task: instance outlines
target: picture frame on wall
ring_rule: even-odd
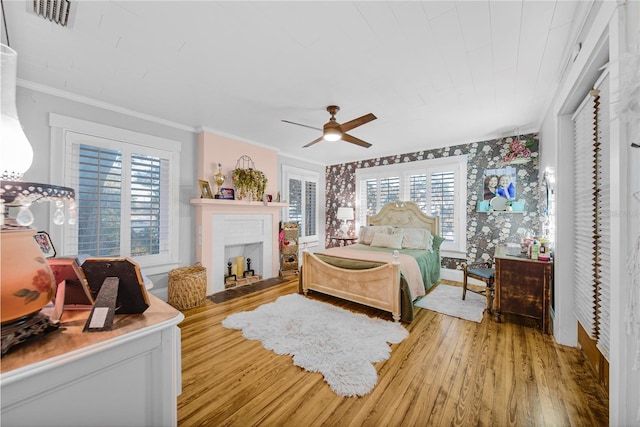
[[[221,188],[220,191],[220,199],[230,200],[234,200],[235,198],[235,193],[234,189],[230,188]]]
[[[35,232],[34,238],[40,249],[45,257],[46,258],[55,257],[56,251],[54,247],[50,237],[47,232],[41,231]]]
[[[211,188],[209,182],[205,180],[198,180],[199,185],[201,193],[201,198],[212,199],[213,199],[213,196]]]
[[[483,174],[481,194],[482,196],[482,200],[489,201],[498,196],[504,197],[508,200],[516,200],[516,184],[517,176],[515,167],[508,166],[502,168],[486,169]]]

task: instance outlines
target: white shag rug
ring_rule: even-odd
[[[298,294],[290,294],[278,298],[275,302],[265,304],[252,311],[248,311],[232,314],[223,320],[222,324],[225,328],[242,330],[244,338],[261,341],[265,348],[279,354],[292,355],[294,364],[308,371],[322,373],[326,382],[337,395],[349,397],[367,395],[377,383],[377,372],[374,363],[388,359],[391,351],[388,343],[400,343],[409,335],[407,330],[400,324],[356,313],[322,302],[310,299]]]
[[[486,308],[486,297],[477,294],[467,290],[465,300],[462,300],[462,288],[443,284],[440,284],[431,292],[413,304],[416,306],[448,315],[479,323],[482,321],[484,309]]]

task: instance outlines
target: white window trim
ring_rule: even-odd
[[[316,183],[316,234],[312,236],[304,236],[299,238],[299,244],[307,243],[307,246],[312,247],[319,245],[320,237],[320,217],[319,213],[320,209],[319,201],[320,189],[320,176],[318,172],[287,165],[282,165],[282,183],[285,194],[287,194],[287,200],[289,199],[288,190],[289,178],[300,179],[303,181],[310,181]],[[284,209],[283,217],[287,222],[289,219],[289,212],[288,207]]]
[[[467,220],[466,203],[467,168],[467,155],[458,155],[412,162],[378,166],[356,170],[356,194],[360,205],[360,182],[363,180],[393,175],[402,177],[403,181],[408,176],[428,171],[449,170],[453,167],[456,174],[455,193],[461,197],[456,197],[454,219],[456,232],[455,242],[444,242],[441,247],[441,253],[442,257],[466,258],[466,249],[467,245],[466,236],[466,224]],[[402,181],[400,189],[400,200],[408,200],[408,195],[405,196],[406,186]],[[363,224],[356,223],[357,230]]]
[[[52,183],[63,183],[67,145],[66,141],[67,135],[80,134],[95,138],[108,139],[138,146],[170,152],[170,180],[171,184],[169,194],[169,232],[168,255],[160,257],[147,256],[134,258],[145,275],[152,275],[166,273],[181,264],[179,258],[179,188],[181,143],[176,141],[101,124],[52,113],[49,113],[49,124],[51,131],[50,177]],[[51,236],[54,241],[59,242],[59,247],[65,247],[65,231],[69,226],[60,227],[50,224]]]

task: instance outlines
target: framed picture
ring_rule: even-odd
[[[49,235],[43,231],[39,231],[33,236],[36,242],[40,248],[43,254],[47,258],[54,257],[56,254],[56,252]]]
[[[235,198],[235,194],[234,189],[230,188],[221,188],[220,191],[220,199],[234,200]]]
[[[481,188],[482,200],[489,201],[498,196],[504,197],[508,200],[516,200],[516,168],[508,166],[503,168],[490,169],[486,169],[483,174],[482,189]]]
[[[203,198],[212,199],[213,197],[210,185],[208,181],[204,180],[198,180],[201,193],[201,198]]]
[[[65,286],[64,305],[64,309],[91,309],[94,303],[87,280],[83,271],[79,266],[76,258],[51,258],[47,260],[56,280],[56,284],[60,284],[64,280],[66,284]]]

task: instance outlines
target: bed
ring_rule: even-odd
[[[310,291],[316,291],[382,310],[390,312],[394,321],[410,322],[413,318],[413,300],[425,294],[440,278],[440,245],[443,239],[439,235],[439,217],[426,216],[414,202],[392,202],[384,206],[377,215],[367,216],[367,226],[361,228],[358,243],[353,245],[328,249],[321,253],[303,252],[300,280],[300,289],[305,295]]]

